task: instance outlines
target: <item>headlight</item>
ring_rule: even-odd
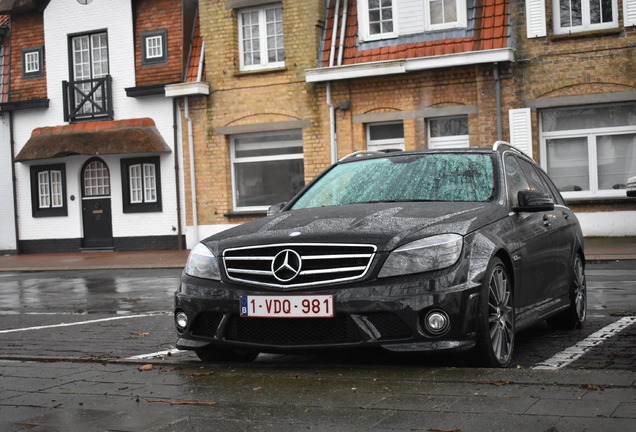
[[[418,240],[402,246],[391,252],[380,272],[379,277],[386,277],[423,272],[442,269],[455,264],[461,255],[463,240],[462,236],[455,234],[443,234]]]
[[[191,276],[208,279],[220,280],[220,273],[217,259],[211,251],[202,243],[199,243],[190,251],[185,268],[185,273]]]

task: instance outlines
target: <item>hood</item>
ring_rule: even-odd
[[[506,212],[501,205],[493,202],[452,202],[444,203],[409,202],[405,203],[388,203],[354,204],[343,206],[315,208],[289,211],[244,224],[217,234],[202,241],[216,253],[226,248],[281,243],[338,243],[373,244],[377,246],[378,252],[389,251],[405,243],[436,234],[453,233],[464,235],[505,216]]]

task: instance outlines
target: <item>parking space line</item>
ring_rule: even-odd
[[[531,369],[539,370],[556,370],[569,365],[581,357],[587,352],[603,343],[607,339],[615,335],[636,322],[636,317],[632,316],[628,317],[624,317],[592,334],[583,340],[561,352],[549,359],[539,363]]]
[[[171,356],[177,354],[184,353],[187,351],[176,349],[177,348],[169,350],[156,352],[148,354],[144,354],[133,356],[126,358],[126,360],[141,360],[159,357]]]
[[[75,322],[69,323],[63,323],[50,325],[38,326],[23,328],[10,329],[4,330],[0,330],[0,334],[12,333],[19,332],[35,330],[74,326],[103,322],[127,319],[155,316],[159,314],[144,314],[142,315],[131,315],[121,316],[99,319],[84,321]]]

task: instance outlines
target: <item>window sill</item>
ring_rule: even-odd
[[[576,205],[584,205],[588,204],[592,205],[611,204],[615,204],[632,202],[636,202],[636,199],[628,197],[625,195],[621,196],[605,197],[570,197],[564,196],[565,201],[569,205],[573,204]]]
[[[615,36],[620,35],[624,32],[621,28],[611,28],[613,29],[591,30],[578,32],[574,32],[565,34],[555,34],[549,37],[549,40],[556,42],[563,40],[569,40],[577,38],[601,37],[606,36]]]
[[[283,66],[283,67],[268,68],[249,70],[243,70],[236,73],[233,75],[236,77],[250,76],[255,75],[272,73],[281,72],[285,72],[287,71],[287,67]]]

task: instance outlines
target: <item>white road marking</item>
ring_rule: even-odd
[[[20,332],[35,330],[74,326],[117,320],[137,318],[155,316],[159,314],[144,314],[142,315],[130,315],[99,319],[84,321],[75,322],[69,323],[63,323],[50,325],[38,326],[23,328],[10,329],[4,330],[0,330],[0,334]]]
[[[636,322],[636,316],[624,317],[617,321],[605,327],[589,336],[585,339],[557,354],[551,358],[536,365],[531,369],[542,370],[557,370],[569,365],[584,355],[588,351],[601,344],[607,339],[615,335]]]
[[[126,358],[126,360],[140,360],[152,358],[159,357],[171,356],[177,354],[183,353],[187,352],[184,350],[180,350],[175,348],[170,350],[155,352],[156,353],[144,354],[138,355]]]

